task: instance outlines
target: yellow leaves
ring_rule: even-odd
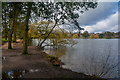
[[[51,30],[51,26],[49,25],[53,24],[53,21],[39,21],[41,22],[31,24],[29,27],[30,27],[28,33],[29,33],[29,37],[36,38],[45,38],[43,37],[47,36],[48,32]]]
[[[73,38],[79,38],[78,34],[73,34]]]
[[[49,37],[51,40],[51,38],[59,40],[66,38],[67,38],[67,34],[64,30],[58,29],[57,29],[53,31]]]
[[[43,39],[47,36],[48,36],[49,33],[53,27],[52,24],[55,22],[51,21],[46,22],[48,21],[40,21],[42,22],[31,24],[30,27],[29,32],[28,32],[30,37],[35,38],[39,38]],[[55,39],[59,41],[59,40],[63,39],[68,38],[68,34],[64,29],[60,29],[56,28],[56,30],[55,28],[51,34],[50,34],[48,38],[51,39]],[[57,25],[56,27],[58,27]]]
[[[29,30],[28,33],[29,37],[35,38],[36,36],[37,38],[36,32],[37,32],[36,28],[32,25],[31,25]]]
[[[95,34],[94,38],[97,39],[99,38],[99,35],[97,34]]]
[[[94,34],[90,34],[90,39],[93,39],[94,38]]]
[[[93,38],[98,39],[99,38],[99,34],[90,34],[90,37],[88,38],[93,39]]]

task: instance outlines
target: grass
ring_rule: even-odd
[[[7,40],[4,38],[2,38],[2,41],[6,41],[4,42],[8,41],[8,37]]]
[[[49,58],[56,58],[52,55],[48,55]]]
[[[7,40],[4,38],[2,38],[2,41],[7,42],[8,41],[8,37]],[[13,41],[14,41],[13,37],[12,40]]]

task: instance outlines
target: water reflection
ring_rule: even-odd
[[[56,50],[49,47],[48,46],[46,50],[45,50],[48,54],[53,55],[59,57],[59,58],[65,65],[61,66],[68,69],[72,69],[70,70],[77,72],[81,72],[85,73],[89,75],[96,75],[107,78],[114,78],[118,77],[118,72],[117,74],[118,68],[118,39],[76,39],[78,43],[73,47],[66,46],[68,47],[64,48],[60,48]],[[33,42],[37,44],[37,43],[33,41]],[[109,74],[108,72],[109,70]]]
[[[8,72],[4,72],[2,73],[2,77],[3,79],[6,78],[12,79],[17,78],[23,78],[24,75],[29,72],[30,73],[32,73],[40,71],[40,69],[31,69],[27,70],[25,69],[22,69],[18,70],[12,70]]]
[[[6,60],[6,57],[4,56],[2,56],[2,60]]]
[[[12,79],[15,78],[21,78],[28,72],[30,71],[26,70],[12,70],[8,72],[3,72],[2,75],[3,80],[4,78],[8,78]]]
[[[45,48],[45,50],[44,51],[50,55],[54,55],[54,56],[59,58],[66,54],[67,48],[63,46],[64,47],[57,48],[59,49],[49,48]]]
[[[41,70],[38,69],[30,69],[29,72],[37,72]]]

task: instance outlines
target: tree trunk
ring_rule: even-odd
[[[80,39],[80,35],[81,33],[79,29],[78,36]]]
[[[29,20],[31,12],[32,4],[33,3],[29,3],[27,4],[28,6],[26,17],[24,29],[23,42],[23,47],[22,54],[28,54],[28,36],[29,24]]]
[[[11,30],[9,28],[8,40],[8,49],[12,49],[12,44],[11,46],[12,39]]]
[[[28,54],[27,48],[28,44],[28,24],[26,23],[25,27],[24,25],[24,30],[23,43],[23,49],[22,54]]]
[[[14,29],[14,32],[13,41],[16,42],[16,29]]]
[[[15,22],[14,26],[15,24],[14,28],[14,32],[13,41],[16,42],[16,18],[14,24]]]
[[[12,43],[11,45],[12,41],[12,37],[14,26],[14,19],[11,23],[8,36],[8,49],[12,49]]]
[[[7,40],[7,34],[8,34],[6,22],[5,23],[5,27],[4,25],[5,29],[4,34],[5,40]]]
[[[57,21],[51,30],[48,34],[40,44],[39,47],[42,48],[44,48],[42,46],[43,44],[47,39],[52,32],[55,27],[57,23]]]
[[[10,18],[10,22],[9,31],[8,36],[9,34],[8,41],[8,49],[12,49],[12,36],[14,29],[15,24],[15,20],[16,16],[14,15],[16,15],[15,11],[12,15],[12,18]],[[13,10],[16,11],[14,6]]]
[[[7,32],[5,30],[5,40],[7,40]]]
[[[5,31],[4,36],[5,34],[4,38],[5,36],[5,40],[7,40],[7,32],[8,34],[7,29],[6,17],[6,9],[5,11],[5,24],[4,28],[5,26]]]

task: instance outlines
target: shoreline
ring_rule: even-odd
[[[61,67],[57,66],[53,66],[49,60],[48,54],[41,50],[37,50],[35,46],[29,46],[28,49],[29,54],[27,55],[21,55],[22,49],[22,43],[20,42],[16,43],[13,43],[13,49],[11,50],[7,49],[7,43],[4,44],[2,48],[2,55],[5,56],[6,59],[2,61],[3,66],[2,64],[2,69],[3,73],[7,73],[11,71],[12,70],[20,71],[21,70],[25,72],[26,70],[27,72],[21,77],[24,78],[94,78],[94,77],[87,75],[83,74],[85,73],[80,73],[74,72],[68,69],[65,69]],[[105,80],[103,79],[99,78],[101,79],[99,80]],[[97,77],[96,80],[98,80]],[[17,74],[18,76],[18,73]]]

